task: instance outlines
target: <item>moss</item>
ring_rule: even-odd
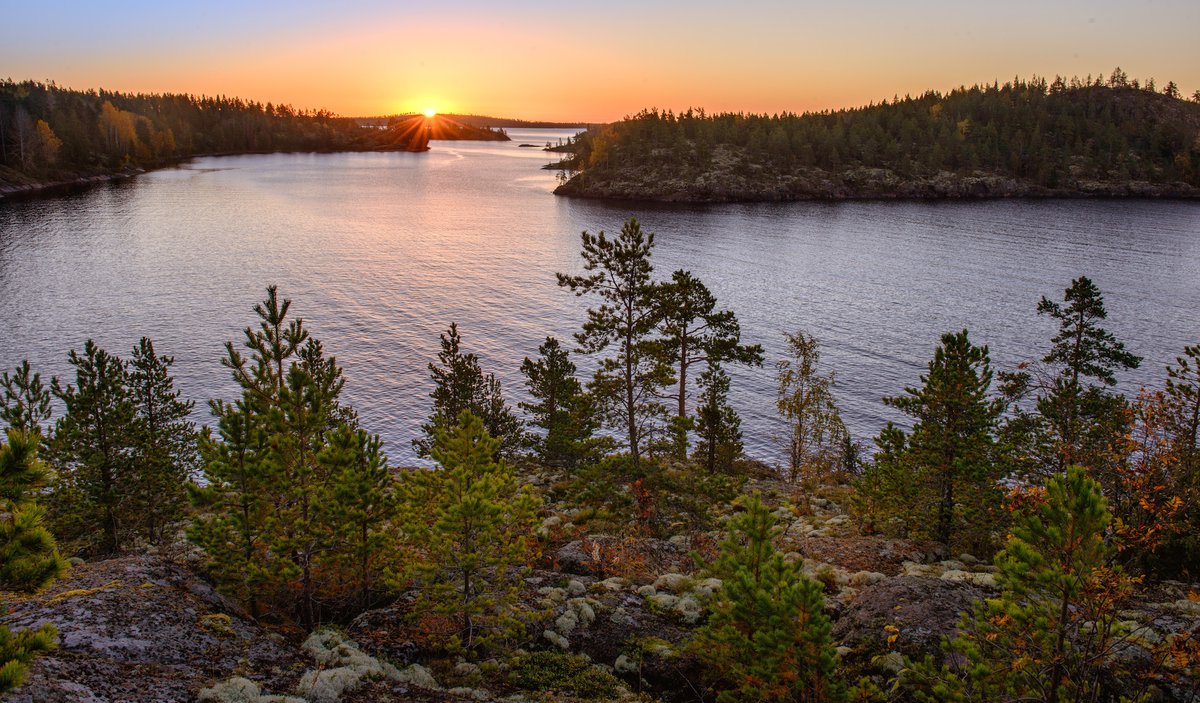
[[[230,616],[222,613],[216,613],[207,615],[201,617],[198,622],[199,627],[211,633],[219,638],[224,639],[235,635]]]
[[[522,689],[536,691],[548,691],[575,696],[586,699],[610,699],[619,695],[623,688],[621,683],[611,672],[592,664],[582,657],[554,651],[537,651],[521,657],[514,663],[510,678],[511,682]]]
[[[117,588],[122,585],[120,581],[115,580],[101,586],[93,588],[77,589],[65,591],[57,594],[47,602],[52,604],[72,598],[87,597],[103,591]]]

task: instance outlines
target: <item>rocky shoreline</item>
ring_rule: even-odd
[[[430,151],[428,146],[421,149],[409,149],[399,146],[376,146],[364,149],[301,152],[291,151],[245,151],[196,154],[189,157],[172,161],[148,168],[134,168],[111,173],[101,173],[82,175],[72,178],[64,178],[44,181],[30,180],[18,182],[0,177],[0,201],[50,196],[67,193],[105,183],[127,179],[144,173],[178,166],[198,158],[211,157],[287,153],[361,153],[365,152]],[[512,141],[505,137],[497,137],[494,141]]]
[[[143,169],[107,174],[100,174],[76,177],[77,178],[49,181],[38,181],[18,184],[12,183],[0,183],[0,202],[9,199],[19,199],[55,195],[114,181],[123,180],[147,172]]]
[[[1193,200],[1200,199],[1200,189],[1185,183],[1153,183],[1146,181],[1103,181],[1081,180],[1060,187],[1050,188],[1005,176],[980,172],[965,174],[944,171],[928,176],[906,176],[887,169],[862,167],[834,173],[818,169],[770,170],[762,167],[720,168],[691,172],[664,163],[646,168],[597,168],[578,173],[554,191],[556,195],[583,198],[674,203],[782,202],[791,201],[1048,199],[1053,198],[1136,198]]]

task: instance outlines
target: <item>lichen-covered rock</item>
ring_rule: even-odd
[[[971,609],[974,603],[983,597],[983,591],[973,585],[934,578],[902,576],[893,578],[862,588],[857,597],[842,611],[833,628],[833,639],[859,653],[866,654],[892,650],[914,657],[926,654],[940,654],[941,637],[955,633],[962,612]],[[895,640],[889,643],[888,639],[893,636]]]
[[[9,603],[5,623],[20,629],[50,623],[59,629],[59,648],[34,661],[24,686],[5,700],[12,703],[104,703],[122,701],[190,702],[197,700],[200,691],[239,672],[244,680],[269,691],[290,691],[307,660],[296,645],[263,629],[246,616],[244,611],[186,568],[159,557],[141,555],[123,557],[78,566],[39,596]],[[239,685],[235,683],[225,694],[233,696]]]
[[[677,573],[668,573],[659,576],[653,583],[654,588],[659,591],[668,591],[672,593],[679,594],[683,593],[691,589],[694,584],[694,579],[690,576]]]

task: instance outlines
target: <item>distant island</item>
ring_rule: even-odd
[[[586,128],[594,124],[584,121],[571,122],[526,120],[470,114],[448,113],[439,113],[438,116],[460,124],[481,129],[493,130],[514,128],[523,129],[561,129]],[[364,117],[358,118],[359,123],[370,126],[384,126],[397,116],[385,116],[383,117]]]
[[[1037,79],[959,89],[946,94],[932,92],[855,109],[797,115],[707,114],[701,109],[676,114],[651,110],[580,135],[564,148],[568,156],[553,167],[564,170],[564,183],[554,192],[565,196],[673,202],[713,202],[867,199],[952,199],[1026,197],[1200,197],[1200,90],[1189,102],[1171,82],[1163,90],[1129,79],[1118,68],[1109,79]]]
[[[0,197],[124,177],[200,156],[279,152],[389,151],[426,151],[430,140],[509,140],[503,131],[464,123],[447,116],[408,115],[390,118],[379,124],[366,124],[322,110],[298,110],[293,107],[220,96],[213,97],[178,94],[133,94],[105,91],[77,91],[42,82],[0,80]]]

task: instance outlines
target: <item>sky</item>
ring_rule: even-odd
[[[424,2],[360,0],[352,3],[211,0],[203,3],[127,0],[117,3],[58,1],[48,5],[19,0],[0,0],[0,78],[50,80],[69,88],[227,95],[362,116],[433,110],[520,118],[585,122],[609,121],[652,107],[677,110],[701,106],[709,111],[796,112],[852,107],[904,95],[1031,76],[1108,74],[1118,65],[1132,78],[1174,80],[1187,96],[1200,89],[1200,2],[1194,0],[993,2],[852,0],[813,2],[803,0],[536,2]]]

